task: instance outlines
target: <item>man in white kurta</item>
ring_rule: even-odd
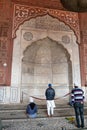
[[[53,116],[54,112],[55,104],[54,100],[55,94],[55,90],[53,89],[51,84],[48,84],[48,88],[46,89],[45,94],[47,102],[47,112],[48,116]]]

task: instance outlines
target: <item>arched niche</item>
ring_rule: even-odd
[[[76,42],[76,37],[74,33],[70,28],[69,26],[55,18],[54,18],[49,15],[44,15],[46,16],[41,16],[37,17],[25,22],[20,26],[19,31],[18,29],[16,33],[17,37],[14,40],[13,56],[12,69],[12,78],[11,82],[12,86],[16,86],[20,87],[21,94],[22,94],[21,98],[26,101],[26,99],[27,101],[29,96],[36,96],[45,98],[44,92],[47,87],[48,83],[51,82],[55,88],[57,93],[56,96],[62,96],[70,91],[72,88],[73,83],[77,80],[80,85],[80,71],[79,56],[79,52],[78,45]]]
[[[69,87],[72,85],[72,65],[70,60],[70,56],[66,49],[60,44],[57,42],[53,40],[48,37],[47,37],[43,39],[41,39],[32,43],[31,45],[26,48],[23,54],[22,65],[22,87],[28,90],[28,94],[32,95],[41,96],[43,97],[44,92],[45,94],[45,89],[46,89],[48,84],[51,83],[53,84],[53,86],[56,90],[56,96],[62,95],[60,94],[59,94],[61,90],[67,93],[70,89]]]

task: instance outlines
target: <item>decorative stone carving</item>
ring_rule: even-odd
[[[23,27],[27,27],[26,28],[28,27],[37,29],[41,29],[42,30],[43,29],[57,31],[66,31],[71,32],[72,31],[68,25],[65,25],[65,23],[58,20],[59,19],[54,18],[51,16],[49,16],[48,14],[44,16],[40,16],[25,22],[24,21]]]
[[[63,37],[62,35],[62,42],[66,44],[69,44],[70,43],[70,39],[68,35],[64,35]]]
[[[34,35],[30,32],[26,32],[23,34],[23,38],[27,41],[28,41],[32,40],[33,36]]]
[[[28,19],[34,18],[40,16],[47,15],[47,14],[52,16],[62,21],[67,24],[67,25],[71,27],[71,28],[75,33],[77,37],[78,43],[80,43],[80,37],[79,24],[78,13],[70,12],[63,11],[59,10],[48,9],[46,8],[30,7],[28,6],[15,4],[14,6],[13,25],[12,35],[13,39],[16,35],[16,33],[15,35],[16,31],[20,25],[21,24],[25,21],[30,20]]]

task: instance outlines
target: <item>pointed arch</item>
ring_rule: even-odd
[[[45,8],[35,7],[28,6],[24,5],[14,4],[13,19],[13,23],[12,34],[12,38],[15,38],[16,36],[16,31],[19,27],[19,26],[25,22],[26,21],[39,16],[43,16],[48,14],[49,15],[53,17],[58,19],[63,22],[71,28],[74,32],[77,38],[77,43],[80,43],[80,37],[79,24],[78,13],[66,11],[57,10]]]

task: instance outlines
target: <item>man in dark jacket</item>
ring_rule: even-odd
[[[83,129],[84,125],[84,93],[82,89],[77,86],[79,85],[75,85],[74,88],[75,89],[72,89],[71,95],[71,99],[74,107],[76,118],[77,126],[78,128],[82,127]],[[80,123],[81,121],[81,125]]]
[[[55,103],[54,100],[55,94],[55,90],[53,89],[51,84],[48,84],[48,88],[46,89],[45,94],[47,102],[47,113],[49,117],[52,116],[53,116],[54,112]]]

